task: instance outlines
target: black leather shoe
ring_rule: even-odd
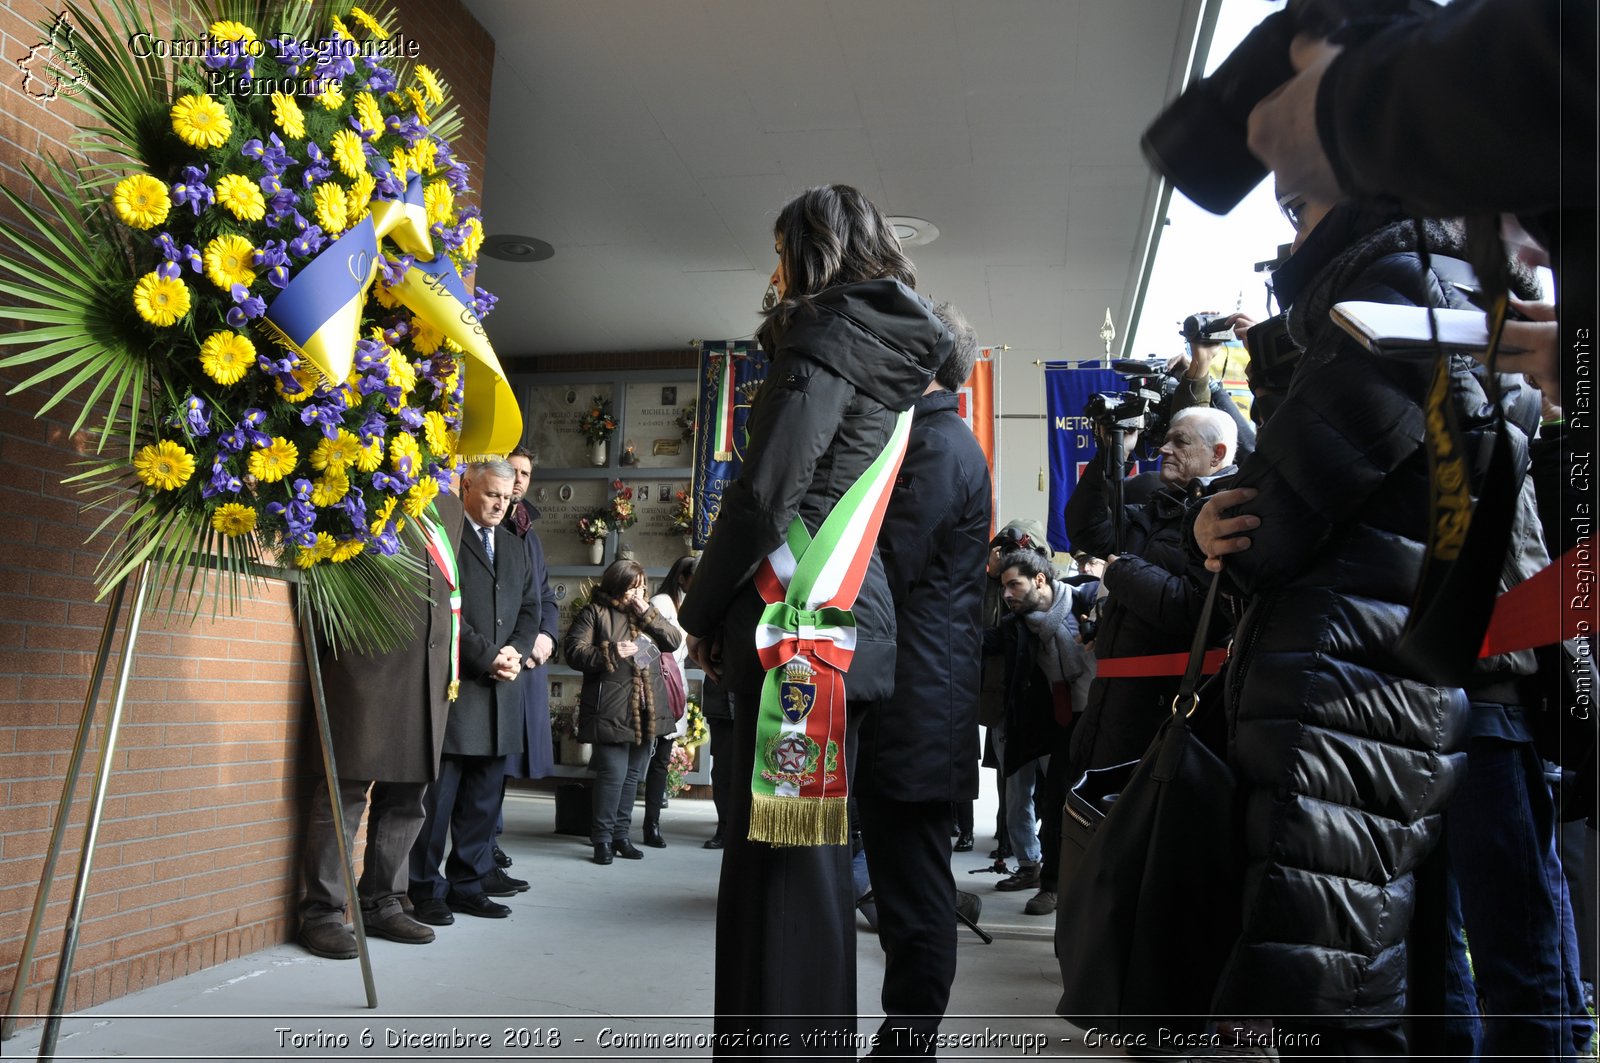
[[[630,860],[640,860],[645,855],[627,838],[620,840],[614,840],[612,844],[612,851],[618,857]]]
[[[660,831],[658,824],[645,824],[644,829],[644,844],[651,847],[660,849],[668,846]]]
[[[493,860],[496,866],[501,869],[506,869],[513,865],[513,860],[498,845],[494,845],[492,852]]]
[[[504,918],[510,915],[511,908],[492,900],[487,894],[479,893],[465,896],[453,895],[447,897],[446,902],[450,910],[458,913],[487,918]]]
[[[594,851],[593,862],[602,865],[610,865],[613,861],[613,857],[611,847],[608,843],[595,843],[593,847]]]
[[[518,893],[527,891],[530,887],[530,882],[515,878],[497,867],[482,879],[485,894],[492,896],[513,896]]]
[[[717,833],[703,843],[702,848],[710,850],[721,850],[724,846],[724,841],[720,833]]]
[[[973,834],[969,832],[962,832],[957,837],[952,847],[954,852],[968,852],[974,849],[975,842]]]
[[[412,915],[417,921],[434,926],[445,926],[454,924],[454,917],[448,904],[442,899],[431,898],[414,902]]]

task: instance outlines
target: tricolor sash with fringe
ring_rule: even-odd
[[[884,450],[835,505],[813,538],[798,516],[791,521],[785,541],[761,562],[754,581],[766,604],[755,632],[757,654],[766,672],[758,711],[749,839],[781,846],[844,844],[848,843],[847,791],[845,765],[846,717],[845,678],[857,643],[852,609],[868,568],[890,494],[906,448],[913,413],[903,411]]]
[[[462,597],[456,552],[451,546],[435,505],[431,501],[420,522],[425,536],[429,555],[443,576],[450,594],[451,629],[450,634],[450,676],[447,692],[448,700],[453,702],[459,697],[460,681],[459,654],[462,611]]]

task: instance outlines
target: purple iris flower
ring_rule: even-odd
[[[398,83],[396,74],[383,66],[373,57],[363,55],[362,60],[368,71],[365,87],[376,94],[391,92],[396,90]]]
[[[398,537],[394,530],[394,523],[390,521],[383,532],[371,541],[371,547],[376,553],[386,556],[392,556],[398,553],[400,549]]]
[[[169,232],[161,232],[152,242],[153,246],[160,252],[167,261],[178,261],[181,256],[178,246]]]
[[[222,438],[220,445],[224,450],[235,453],[247,447],[262,447],[270,445],[272,439],[260,429],[266,419],[266,414],[263,410],[252,408],[246,411],[244,416],[227,435]]]
[[[202,489],[202,498],[211,498],[226,493],[238,494],[242,491],[243,485],[240,479],[228,470],[220,458],[213,465],[209,481]]]
[[[176,262],[164,262],[158,266],[155,272],[163,279],[174,280],[181,278],[181,268]]]
[[[200,251],[191,245],[185,244],[181,250],[182,259],[186,261],[192,271],[196,273],[202,273],[204,269],[203,257]]]
[[[351,490],[335,505],[345,513],[352,525],[359,529],[365,528],[368,522],[364,498],[360,490]]]
[[[193,214],[197,216],[214,202],[214,190],[206,183],[209,175],[209,165],[201,167],[188,166],[184,168],[179,181],[171,185],[173,198],[176,203],[189,206]]]
[[[211,425],[211,413],[204,400],[197,396],[190,396],[183,405],[182,421],[193,437],[204,437],[210,435]]]
[[[394,325],[384,330],[383,335],[385,342],[392,346],[398,346],[406,337],[410,335],[412,330],[408,321],[398,320]]]
[[[285,266],[289,264],[287,242],[282,240],[266,240],[257,251],[255,259],[256,264],[269,267],[276,266]]]
[[[387,424],[386,418],[379,412],[373,412],[363,423],[358,432],[364,446],[370,445],[375,440],[380,440],[384,437]]]
[[[315,142],[308,141],[306,147],[306,153],[310,163],[305,166],[302,176],[303,185],[308,188],[330,176],[332,172],[332,165],[327,156]]]
[[[240,149],[240,154],[244,157],[253,161],[261,161],[265,155],[265,147],[262,140],[258,138],[252,138],[244,143]]]
[[[403,197],[405,193],[405,182],[391,170],[386,170],[377,177],[374,188],[374,196],[379,199],[386,200],[397,200]]]
[[[302,423],[307,426],[318,425],[325,438],[332,439],[337,437],[338,430],[342,422],[342,411],[327,405],[313,404],[305,407],[301,413]]]
[[[397,285],[415,264],[415,257],[411,255],[403,255],[398,260],[392,261],[385,256],[379,256],[379,265],[385,285],[390,286]]]
[[[276,51],[278,62],[285,67],[289,77],[298,78],[308,55],[307,50],[294,38],[286,33],[269,42]]]
[[[408,405],[399,410],[398,416],[403,425],[410,431],[416,431],[421,429],[424,420],[422,412],[414,407]]]
[[[299,236],[289,242],[287,246],[291,254],[301,258],[308,257],[318,252],[326,240],[320,227],[313,225],[308,225]]]
[[[493,311],[498,302],[498,297],[484,289],[480,288],[475,292],[472,302],[473,309],[480,321]]]

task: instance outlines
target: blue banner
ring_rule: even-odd
[[[1049,478],[1047,537],[1052,548],[1059,553],[1071,550],[1064,519],[1064,506],[1088,462],[1096,458],[1097,450],[1091,422],[1084,416],[1084,408],[1094,394],[1102,392],[1120,393],[1127,389],[1123,379],[1109,369],[1099,368],[1099,363],[1046,362],[1044,368],[1047,409],[1047,447]],[[1141,472],[1155,469],[1157,462],[1141,464]]]
[[[703,549],[718,515],[723,489],[739,476],[748,439],[747,424],[751,403],[768,372],[768,356],[752,341],[702,341],[697,389],[692,497],[693,519],[693,548]]]

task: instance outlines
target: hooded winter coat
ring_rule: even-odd
[[[722,681],[732,691],[755,691],[765,676],[755,652],[754,632],[764,604],[752,580],[760,561],[782,542],[790,522],[797,514],[813,535],[843,494],[884,450],[900,412],[911,408],[955,343],[924,298],[896,280],[882,279],[835,286],[802,305],[785,325],[767,328],[760,337],[771,358],[768,374],[753,403],[748,424],[750,438],[740,475],[724,492],[716,521],[678,618],[684,631],[701,638],[722,634]],[[851,700],[881,700],[893,692],[895,668],[895,614],[881,561],[875,548],[854,609],[857,643],[845,686]]]
[[[1287,302],[1290,334],[1305,351],[1284,403],[1259,434],[1257,449],[1230,486],[1255,487],[1260,494],[1240,510],[1261,516],[1250,550],[1228,557],[1223,576],[1245,602],[1225,678],[1229,757],[1241,784],[1246,869],[1240,934],[1216,991],[1215,1014],[1246,1017],[1315,1016],[1320,1023],[1381,1026],[1405,1009],[1405,938],[1414,902],[1413,872],[1438,839],[1441,813],[1465,764],[1462,745],[1468,709],[1463,693],[1416,679],[1395,652],[1422,569],[1430,516],[1423,405],[1434,356],[1384,357],[1369,353],[1332,324],[1327,313],[1334,301],[1363,300],[1412,305],[1459,306],[1457,293],[1421,263],[1411,221],[1383,224],[1342,207],[1329,214],[1274,280]],[[1467,424],[1485,411],[1482,392],[1461,360],[1452,360],[1452,398]],[[1428,246],[1434,256],[1460,253],[1456,229],[1429,222]]]

